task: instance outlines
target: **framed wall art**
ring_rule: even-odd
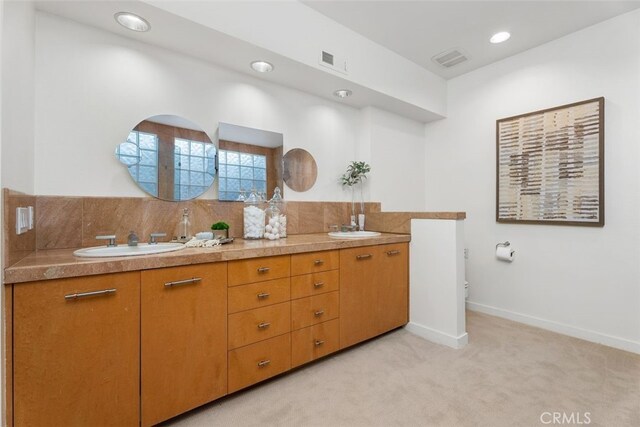
[[[497,156],[496,187],[496,221],[500,223],[517,223],[586,226],[604,226],[604,97],[584,101],[498,120],[496,124]]]

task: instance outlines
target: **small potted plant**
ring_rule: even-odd
[[[212,224],[211,228],[213,232],[214,236],[214,239],[218,239],[219,240],[228,238],[228,234],[229,226],[226,222],[221,221],[216,223]]]

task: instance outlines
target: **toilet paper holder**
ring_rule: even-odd
[[[496,244],[496,250],[499,247],[508,247],[510,246],[510,242],[508,241],[504,241],[506,242]]]

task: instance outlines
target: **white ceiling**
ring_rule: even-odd
[[[337,101],[356,108],[374,106],[418,121],[427,122],[442,118],[442,116],[402,100],[392,97],[356,83],[346,81],[341,76],[314,68],[247,42],[183,18],[141,1],[131,0],[111,0],[107,1],[87,0],[70,1],[66,0],[36,0],[36,6],[39,11],[49,13],[87,25],[108,31],[130,39],[168,49],[208,61],[257,78],[310,93],[334,101],[338,100],[332,94],[335,89],[347,86],[357,95]],[[152,24],[152,30],[144,33],[133,32],[118,25],[113,18],[114,12],[129,11],[144,17]],[[275,64],[278,71],[274,73],[258,74],[250,69],[249,63],[257,59],[263,59]]]
[[[586,27],[640,7],[640,1],[525,1],[519,0],[501,1],[391,1],[302,0],[303,3],[356,32],[445,78],[451,78],[550,41]],[[451,48],[461,49],[470,59],[451,68],[445,68],[431,61],[432,56]],[[512,35],[511,39],[501,44],[494,45],[489,43],[490,36],[499,31],[509,31]]]

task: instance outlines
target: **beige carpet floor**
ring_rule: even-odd
[[[466,317],[470,343],[463,349],[455,350],[426,341],[403,330],[396,331],[265,383],[194,410],[167,423],[172,426],[495,426],[547,426],[539,419],[543,413],[563,412],[574,421],[571,425],[586,424],[608,426],[640,426],[640,356],[486,315],[469,312]],[[544,422],[552,421],[553,414],[542,416]]]

